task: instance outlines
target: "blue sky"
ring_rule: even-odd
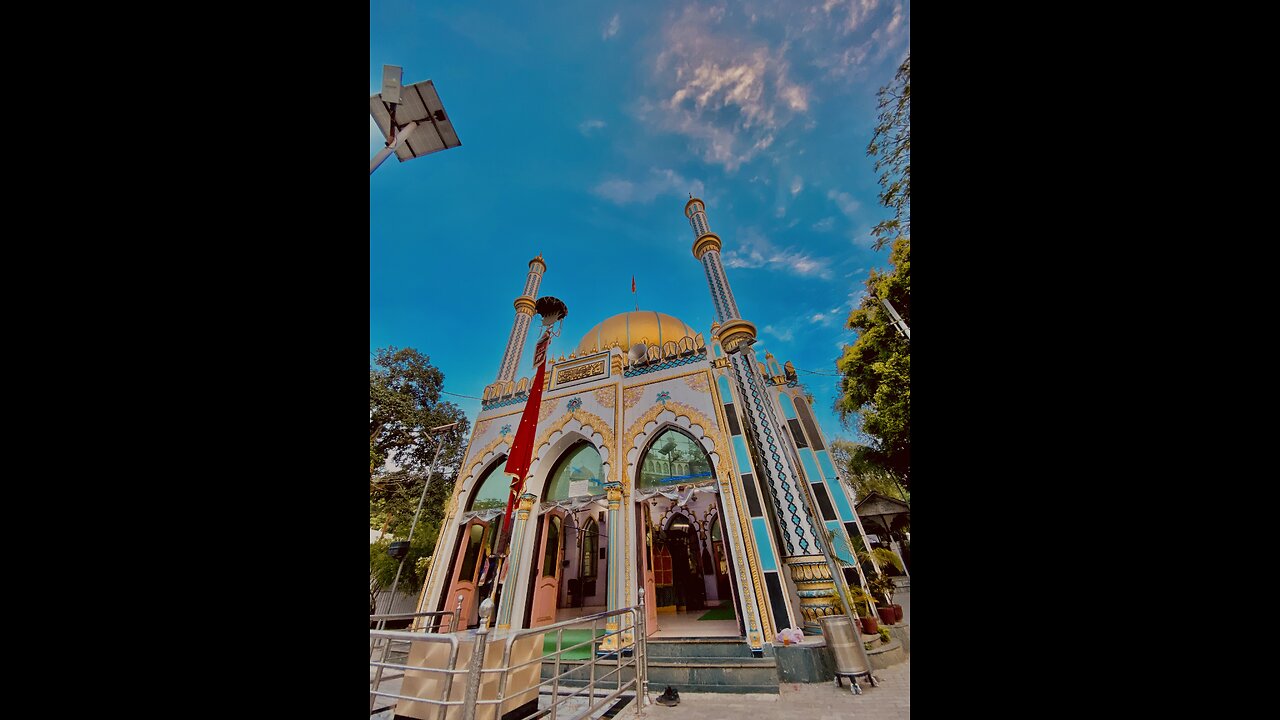
[[[552,354],[569,353],[587,330],[604,318],[633,308],[630,278],[635,277],[640,308],[668,313],[708,334],[714,314],[701,266],[691,253],[693,234],[682,211],[690,192],[704,199],[712,231],[722,237],[725,266],[742,315],[760,328],[759,356],[766,350],[802,369],[833,373],[840,346],[855,339],[842,323],[861,295],[868,268],[888,268],[888,251],[872,252],[869,229],[887,213],[878,203],[876,174],[865,152],[876,119],[875,94],[909,52],[909,3],[880,0],[807,2],[491,3],[373,1],[370,14],[369,94],[379,92],[383,63],[403,66],[405,84],[432,79],[463,146],[403,163],[390,159],[370,177],[370,350],[391,345],[422,350],[446,375],[445,391],[477,397],[496,376],[530,258],[541,252],[549,265],[540,292],[564,299],[570,311]],[[802,373],[828,437],[856,438],[831,411],[839,378]],[[480,401],[450,395],[474,420]],[[530,334],[519,376],[529,375],[534,337]],[[384,144],[370,119],[370,157]]]

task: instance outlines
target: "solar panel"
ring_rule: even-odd
[[[401,102],[396,108],[396,125],[402,127],[417,120],[418,126],[397,146],[396,155],[401,162],[424,155],[459,146],[461,143],[430,79],[401,88]],[[383,136],[389,140],[391,131],[390,115],[381,97],[381,93],[370,97],[370,113]]]

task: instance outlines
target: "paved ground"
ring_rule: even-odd
[[[843,688],[837,688],[834,683],[808,684],[782,684],[778,695],[756,694],[696,694],[681,693],[681,703],[673,708],[654,704],[644,714],[645,718],[674,720],[678,717],[702,720],[787,720],[844,720],[853,716],[863,720],[908,720],[910,716],[910,658],[905,662],[874,672],[880,686],[872,687],[865,679],[858,681],[864,690],[861,695],[852,695],[846,680]],[[617,716],[624,720],[632,714],[629,707]]]

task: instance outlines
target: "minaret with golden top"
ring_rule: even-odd
[[[538,296],[538,289],[547,265],[540,254],[529,262],[529,269],[523,293],[515,299],[514,304],[516,313],[508,343],[499,370],[497,382],[509,382],[515,379],[531,320],[535,312],[535,302]]]
[[[751,346],[756,342],[756,326],[741,317],[720,257],[721,238],[710,231],[704,204],[700,199],[691,197],[684,209],[694,233],[693,255],[703,264],[719,324],[718,335],[721,346],[729,358],[736,391],[739,398],[753,463],[770,494],[782,541],[781,550],[796,586],[805,623],[813,629],[819,616],[842,612],[833,581],[823,550],[824,544],[817,534],[821,525],[815,519],[806,501],[801,478],[783,444],[787,440],[767,391],[767,386]]]

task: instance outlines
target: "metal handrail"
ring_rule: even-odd
[[[532,720],[548,716],[555,720],[562,706],[585,691],[588,707],[574,718],[588,717],[628,691],[634,691],[637,718],[648,701],[647,650],[643,589],[640,589],[639,605],[601,612],[540,627],[511,631],[502,639],[503,653],[499,667],[483,668],[490,630],[488,623],[494,609],[489,599],[480,605],[481,623],[474,636],[470,661],[465,669],[456,668],[460,633],[442,634],[380,630],[371,630],[371,643],[384,638],[388,647],[392,642],[450,642],[450,652],[445,668],[429,668],[386,661],[386,652],[378,662],[371,659],[371,667],[378,668],[370,687],[370,713],[378,696],[439,707],[436,718],[444,720],[449,707],[463,706],[463,720],[475,720],[477,706],[495,706],[495,719],[501,715],[501,705],[507,701],[507,681],[514,671],[554,661],[553,676],[518,691],[517,695],[539,692],[550,683],[551,704],[527,716]],[[446,677],[440,699],[408,696],[378,689],[383,669],[442,674]],[[562,696],[559,689],[561,679],[583,669],[581,664],[561,673],[563,653],[588,646],[594,651],[585,663],[589,675],[585,686]],[[512,653],[516,642],[534,635],[545,636],[549,631],[557,634],[556,651],[543,655],[539,647],[535,659],[511,665]],[[563,643],[563,630],[580,628],[589,621],[591,633],[587,640],[566,647]],[[499,674],[496,697],[480,701],[477,695],[485,675]],[[467,674],[467,683],[463,700],[449,700],[454,675]],[[613,650],[595,650],[597,643],[604,643],[609,638],[615,638]],[[617,666],[597,678],[596,666],[601,663]],[[601,628],[600,624],[616,618],[616,628]],[[633,668],[632,678],[623,681],[623,670]],[[597,699],[597,688],[612,691]],[[450,613],[413,613],[400,615],[441,615]]]

